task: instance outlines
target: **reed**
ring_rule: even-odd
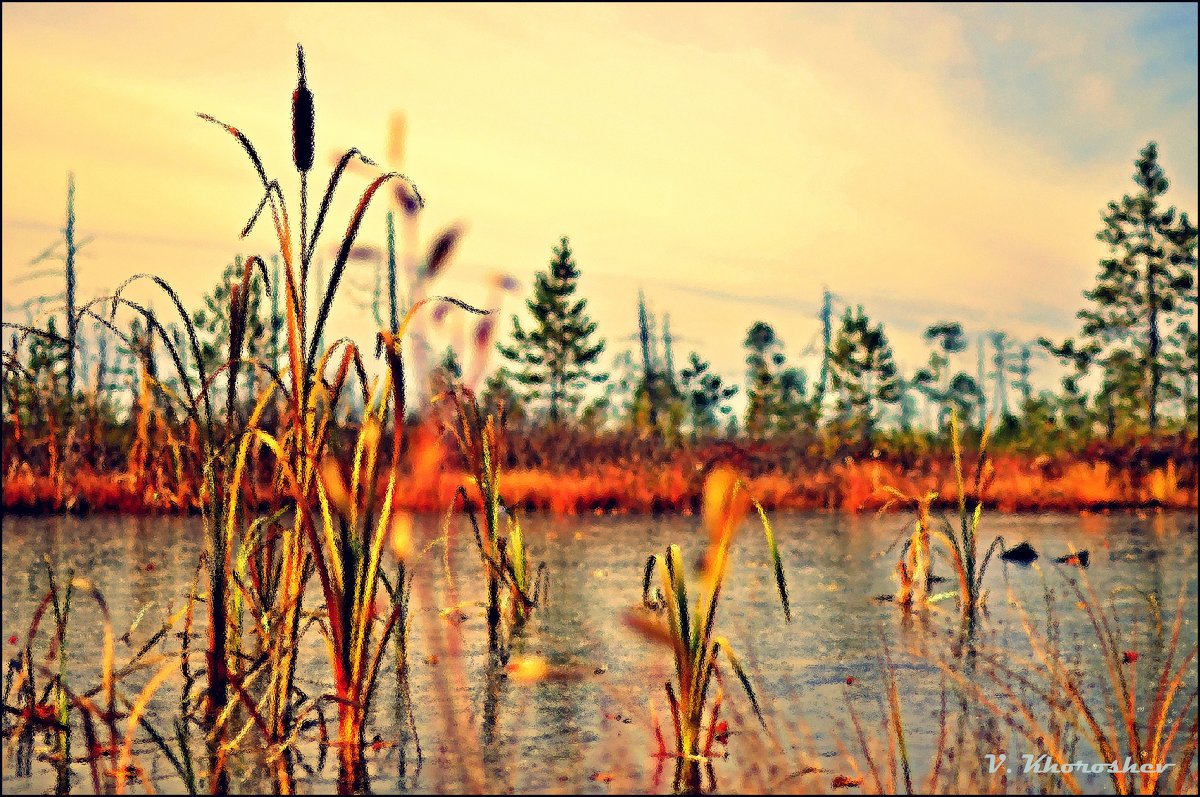
[[[186,640],[179,654],[156,655],[152,653],[185,616],[187,610],[176,611],[139,645],[127,662],[117,666],[117,640],[129,646],[149,607],[145,605],[125,632],[117,638],[106,599],[94,585],[68,571],[63,581],[46,561],[47,589],[32,616],[19,657],[10,661],[5,677],[3,701],[6,734],[17,740],[17,773],[30,775],[36,734],[44,732],[53,738],[47,758],[56,769],[56,793],[71,793],[73,762],[87,763],[94,793],[124,793],[126,779],[135,775],[148,792],[154,789],[145,769],[133,754],[132,743],[136,729],[144,729],[158,742],[163,737],[148,720],[145,711],[156,692],[187,658]],[[77,593],[94,602],[100,613],[103,638],[99,685],[86,690],[76,688],[68,663],[68,631]],[[191,764],[186,742],[181,740],[179,756],[166,746],[167,757],[183,772],[181,756]],[[45,647],[38,644],[48,609],[53,613],[53,632]],[[124,685],[133,675],[145,672],[154,673],[146,682],[127,691]],[[84,754],[73,753],[76,729],[83,730]],[[123,719],[126,727],[123,734],[118,727]],[[184,780],[190,790],[195,781]],[[182,719],[176,728],[184,733]],[[34,654],[41,646],[45,655]]]
[[[265,193],[242,234],[248,234],[263,211],[269,210],[278,241],[285,291],[288,366],[279,386],[288,407],[285,423],[275,436],[257,427],[271,391],[264,392],[245,431],[240,436],[221,506],[219,532],[214,537],[214,572],[232,574],[235,540],[250,546],[246,559],[259,544],[239,495],[245,491],[246,461],[252,450],[265,449],[274,460],[276,484],[283,488],[292,514],[291,528],[281,535],[281,549],[263,589],[238,583],[232,592],[224,574],[213,584],[213,605],[230,604],[213,619],[234,640],[239,639],[238,611],[241,599],[264,612],[260,636],[269,662],[266,695],[255,702],[237,682],[254,676],[249,672],[237,673],[237,651],[216,644],[212,664],[233,672],[239,701],[266,736],[279,789],[292,789],[287,753],[298,727],[297,706],[292,705],[297,648],[303,632],[301,599],[309,576],[317,575],[325,608],[318,624],[330,655],[339,717],[339,789],[356,791],[364,784],[363,731],[383,652],[406,607],[403,579],[389,591],[393,605],[378,636],[374,630],[383,546],[398,519],[392,515],[404,446],[405,380],[400,341],[419,309],[429,301],[447,301],[476,314],[484,312],[440,296],[414,303],[397,329],[380,331],[377,348],[387,364],[383,382],[369,393],[362,357],[354,343],[341,339],[324,350],[321,345],[330,311],[366,211],[377,191],[388,182],[405,181],[419,208],[421,196],[402,174],[391,172],[377,176],[360,196],[324,286],[318,286],[319,303],[311,326],[305,299],[309,269],[335,189],[351,160],[373,163],[354,148],[343,154],[334,169],[310,233],[307,228],[307,172],[311,169],[315,112],[312,94],[307,85],[302,49],[298,49],[298,85],[293,97],[293,161],[301,180],[301,227],[298,260],[294,251],[286,204],[278,182],[270,179],[252,143],[241,131],[202,113],[236,138],[258,174]],[[348,486],[331,440],[340,400],[352,375],[357,376],[366,412],[353,451]],[[374,493],[389,408],[391,416],[390,462],[383,496]],[[235,316],[244,313],[245,284],[253,264],[266,268],[259,257],[248,258],[241,291],[233,291]],[[213,720],[227,714],[219,676]],[[234,374],[240,362],[236,348],[229,359]],[[333,381],[326,381],[326,369],[337,362]]]
[[[1073,734],[1079,734],[1093,749],[1097,762],[1117,765],[1106,772],[1115,794],[1195,793],[1197,786],[1196,760],[1198,734],[1195,679],[1196,644],[1188,648],[1181,638],[1185,623],[1186,589],[1181,590],[1170,635],[1166,636],[1161,610],[1155,594],[1137,592],[1147,616],[1119,621],[1115,600],[1130,589],[1118,587],[1102,600],[1085,576],[1063,573],[1068,594],[1087,615],[1093,631],[1092,647],[1100,656],[1100,689],[1094,693],[1084,689],[1079,664],[1068,660],[1054,640],[1039,630],[1010,591],[1009,600],[1017,608],[1032,656],[1020,656],[1009,650],[984,648],[977,654],[978,668],[971,673],[941,665],[973,700],[1007,723],[1036,749],[1062,768],[1058,776],[1066,789],[1081,794],[1084,788],[1070,768]],[[1148,640],[1154,655],[1138,651],[1145,638],[1137,634],[1139,619],[1154,629]],[[1139,669],[1150,667],[1149,677],[1139,681]],[[1054,600],[1048,593],[1047,603],[1053,615]],[[1127,771],[1127,760],[1139,771]]]
[[[519,632],[542,597],[546,578],[544,563],[532,570],[520,524],[514,513],[505,509],[500,492],[501,464],[503,457],[503,428],[496,415],[482,413],[473,390],[459,386],[449,393],[455,409],[455,424],[451,429],[461,455],[467,466],[483,519],[482,530],[468,505],[468,510],[485,579],[489,652],[495,655],[503,654],[514,634]],[[507,535],[501,533],[501,516],[505,518]],[[508,588],[507,605],[501,595],[504,587]],[[460,489],[460,494],[469,505],[465,490]]]
[[[880,511],[885,511],[896,503],[914,506],[916,515],[914,531],[903,547],[897,567],[899,590],[895,601],[906,611],[952,595],[947,593],[931,596],[928,590],[933,578],[933,562],[932,539],[940,543],[956,575],[958,590],[953,594],[958,604],[965,633],[973,633],[984,601],[983,580],[993,554],[1004,547],[1003,538],[996,536],[980,558],[978,547],[979,530],[986,493],[994,471],[987,453],[988,427],[984,427],[971,475],[970,490],[964,473],[962,441],[956,409],[951,408],[949,432],[953,455],[953,472],[958,520],[957,528],[943,518],[944,529],[934,528],[931,522],[931,509],[938,498],[938,492],[930,490],[912,496],[888,485],[883,488],[890,498]]]
[[[731,542],[752,504],[757,509],[771,557],[785,619],[790,623],[790,607],[781,556],[764,509],[748,495],[733,469],[721,466],[710,473],[704,487],[704,519],[710,536],[697,585],[699,596],[694,608],[688,598],[688,581],[679,545],[669,545],[664,556],[650,556],[643,579],[643,597],[647,595],[652,572],[658,571],[662,580],[662,602],[666,610],[666,624],[636,612],[626,616],[629,626],[672,651],[675,665],[675,681],[664,684],[676,740],[676,788],[692,793],[701,790],[700,764],[708,762],[717,726],[719,709],[723,700],[718,659],[721,652],[748,696],[755,714],[766,732],[766,721],[746,670],[728,640],[716,631],[717,607],[727,574]],[[709,700],[714,676],[718,683],[716,694]]]

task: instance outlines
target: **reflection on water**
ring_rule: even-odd
[[[417,568],[409,642],[410,683],[398,679],[395,652],[388,654],[367,731],[369,774],[375,791],[467,791],[485,782],[502,791],[607,793],[615,782],[642,790],[669,790],[674,763],[656,759],[651,712],[666,716],[662,685],[674,675],[669,657],[626,629],[620,618],[639,598],[645,557],[676,541],[693,562],[705,542],[694,519],[570,519],[528,517],[526,535],[535,559],[546,560],[551,597],[513,648],[513,655],[537,656],[579,677],[526,683],[509,678],[503,662],[488,660],[478,561],[465,525],[451,539],[452,586],[445,581],[442,547],[433,545]],[[847,701],[864,717],[878,716],[883,695],[881,639],[886,639],[901,683],[910,757],[926,763],[939,742],[936,719],[946,699],[953,715],[947,744],[958,745],[957,767],[976,767],[989,742],[986,717],[955,692],[946,697],[937,658],[954,643],[952,601],[926,615],[902,616],[893,605],[873,598],[894,591],[895,540],[908,528],[908,518],[786,515],[774,519],[787,570],[794,620],[782,623],[766,551],[750,533],[740,537],[722,601],[720,627],[747,661],[764,705],[782,729],[801,723],[823,766],[833,767],[855,731],[847,725]],[[1181,588],[1194,607],[1197,552],[1194,518],[1183,516],[1051,516],[985,517],[980,540],[1000,534],[1012,545],[1027,539],[1043,556],[1036,568],[993,563],[983,586],[990,596],[982,623],[988,644],[1028,654],[1028,641],[1007,589],[1046,631],[1046,589],[1058,595],[1055,644],[1086,657],[1093,631],[1048,560],[1074,550],[1090,550],[1089,580],[1103,597],[1122,584],[1137,590],[1114,592],[1116,606],[1132,609],[1153,593],[1169,615]],[[160,619],[184,605],[202,543],[198,519],[85,518],[4,519],[3,637],[8,660],[46,589],[44,558],[93,582],[106,597],[118,636],[144,611],[147,625],[118,647],[118,660],[128,659]],[[98,680],[101,639],[98,608],[79,600],[68,633],[73,683],[90,686]],[[705,786],[737,787],[738,742],[753,729],[737,688],[726,684],[731,755],[701,773]],[[325,758],[314,730],[297,747],[299,786],[309,792],[331,792],[336,784],[336,755]],[[316,631],[304,641],[296,684],[309,695],[329,692],[332,678]],[[54,789],[54,768],[36,759],[30,775],[19,774],[6,752],[3,777],[4,792],[43,792]],[[247,750],[231,770],[234,788],[249,791],[263,787],[265,765]],[[144,748],[149,778],[164,792],[184,788],[171,766]],[[179,683],[150,703],[168,724],[178,710]],[[1182,650],[1197,644],[1196,615],[1188,611],[1181,634]],[[85,765],[71,772],[75,792],[91,789]],[[1141,624],[1146,657],[1162,656],[1145,622]],[[419,524],[426,543],[436,537],[439,519]],[[407,731],[412,713],[424,762],[418,765],[417,740]],[[980,720],[967,730],[963,713]],[[196,632],[205,633],[200,609]]]

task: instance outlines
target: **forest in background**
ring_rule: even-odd
[[[938,319],[923,331],[929,359],[909,374],[899,369],[884,323],[824,290],[819,344],[819,374],[795,366],[769,320],[757,321],[744,334],[745,380],[734,384],[717,374],[702,352],[678,348],[667,314],[658,319],[637,294],[638,334],[615,356],[577,289],[581,271],[564,236],[535,280],[523,312],[506,319],[489,314],[440,353],[427,340],[453,308],[441,304],[411,326],[407,421],[420,432],[407,439],[411,457],[439,458],[447,465],[436,479],[407,492],[413,508],[439,510],[461,481],[444,402],[459,386],[477,395],[483,412],[497,415],[507,436],[505,464],[519,502],[556,511],[687,511],[695,508],[702,474],[718,461],[731,463],[759,482],[764,502],[775,507],[861,509],[885,503],[880,484],[914,486],[949,473],[951,416],[976,445],[986,437],[996,467],[991,497],[1002,510],[1195,505],[1197,440],[1196,227],[1163,198],[1170,186],[1151,141],[1135,159],[1134,191],[1107,205],[1098,237],[1108,248],[1092,286],[1084,292],[1077,334],[1065,340],[1024,340],[1001,330],[969,335],[960,321]],[[191,445],[180,397],[209,388],[225,398],[231,418],[248,419],[265,386],[288,368],[284,309],[278,256],[256,271],[237,256],[185,325],[159,322],[153,311],[119,295],[85,301],[76,295],[77,254],[92,240],[77,238],[72,176],[62,237],[5,282],[35,280],[64,287],[11,308],[4,354],[4,498],[6,510],[193,510],[199,497],[200,474],[188,474],[178,447]],[[347,254],[374,282],[350,283],[352,300],[383,330],[399,333],[400,322],[451,262],[462,228],[442,230],[422,257],[397,252],[397,232],[418,212],[416,203],[398,191],[388,214],[386,247],[354,246]],[[352,438],[361,423],[366,397],[350,391],[335,431]],[[329,276],[315,257],[304,300],[315,304]],[[1062,379],[1053,387],[1034,383],[1038,361],[1060,364]],[[514,292],[520,283],[508,276],[496,278],[491,296]],[[267,406],[261,423],[267,430],[279,423],[279,406]],[[502,365],[484,376],[483,365],[494,350]],[[230,350],[243,367],[230,368]],[[119,321],[118,305],[133,318]]]

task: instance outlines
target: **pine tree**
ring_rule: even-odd
[[[748,330],[743,344],[747,351],[746,363],[748,367],[747,384],[746,430],[751,437],[760,437],[772,427],[778,401],[779,387],[779,371],[787,360],[782,351],[783,343],[769,324],[760,321],[754,323]]]
[[[499,419],[502,427],[510,430],[523,426],[526,420],[525,407],[519,395],[512,387],[512,376],[505,368],[499,368],[486,379],[480,403],[485,415],[494,415]]]
[[[564,236],[553,250],[554,256],[546,271],[539,273],[536,278],[533,298],[526,303],[536,325],[528,331],[523,328],[517,315],[513,315],[512,345],[498,345],[499,352],[519,370],[514,375],[517,382],[526,388],[525,398],[528,403],[544,403],[551,425],[558,425],[564,413],[576,407],[587,384],[603,382],[606,375],[588,373],[605,347],[604,341],[591,342],[597,326],[586,314],[586,299],[574,299],[580,273],[572,257],[568,238]]]
[[[691,352],[689,362],[680,373],[681,385],[691,423],[693,438],[703,434],[713,433],[719,428],[718,416],[729,416],[732,408],[726,403],[738,392],[738,385],[724,385],[721,377],[710,370],[710,363],[702,359],[696,352]]]
[[[1158,161],[1158,146],[1152,141],[1139,153],[1133,178],[1140,191],[1109,203],[1097,238],[1109,247],[1109,255],[1101,260],[1095,286],[1083,294],[1089,304],[1076,315],[1083,323],[1077,340],[1069,339],[1057,347],[1044,339],[1041,343],[1059,358],[1076,365],[1081,376],[1098,364],[1104,375],[1104,387],[1100,395],[1102,404],[1125,413],[1136,407],[1133,421],[1155,432],[1159,427],[1162,404],[1182,395],[1181,385],[1171,366],[1173,355],[1186,345],[1186,335],[1171,334],[1192,315],[1195,305],[1197,231],[1185,213],[1177,213],[1175,206],[1162,211],[1159,201],[1170,185]]]
[[[881,324],[872,325],[860,306],[853,311],[847,308],[830,351],[829,370],[832,388],[836,392],[838,417],[848,429],[856,428],[864,445],[869,445],[879,418],[877,404],[894,404],[900,401],[902,389],[891,347]]]
[[[966,350],[967,344],[961,323],[955,322],[939,322],[928,327],[924,333],[925,340],[937,346],[930,354],[929,364],[914,375],[913,383],[938,409],[935,425],[937,429],[945,428],[948,424],[951,406],[956,408],[961,419],[971,418],[982,399],[981,387],[974,378],[963,372],[953,372],[951,356]]]

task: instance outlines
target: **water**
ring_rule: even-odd
[[[441,546],[433,543],[418,566],[410,656],[413,711],[426,761],[396,747],[403,724],[392,652],[387,654],[366,737],[382,743],[367,753],[374,791],[467,791],[476,769],[498,790],[608,793],[615,786],[658,791],[671,789],[671,768],[657,780],[650,707],[664,720],[667,745],[674,744],[662,685],[674,675],[668,653],[629,630],[621,619],[639,600],[645,557],[676,541],[692,563],[706,542],[697,518],[533,518],[524,522],[534,561],[544,561],[550,576],[550,600],[514,647],[514,655],[543,655],[563,678],[524,684],[487,665],[479,562],[466,521],[454,523],[449,555],[460,605],[450,608]],[[717,627],[745,660],[768,715],[784,733],[802,727],[809,740],[784,743],[790,762],[773,771],[763,763],[761,777],[775,789],[795,788],[788,776],[808,765],[821,767],[824,789],[835,774],[852,774],[841,748],[858,751],[846,706],[848,696],[873,739],[883,739],[879,708],[886,696],[881,657],[885,640],[898,673],[913,773],[922,783],[937,742],[943,659],[953,645],[951,600],[922,623],[904,622],[893,604],[872,599],[895,590],[892,574],[899,546],[884,554],[906,527],[905,517],[782,515],[774,518],[789,582],[793,622],[784,624],[761,531],[749,521],[739,533]],[[1181,588],[1188,596],[1180,647],[1185,651],[1196,645],[1196,520],[1183,514],[1149,517],[1040,515],[985,518],[986,541],[1001,534],[1010,546],[1027,539],[1043,556],[1040,569],[993,563],[984,582],[990,596],[982,637],[992,647],[1033,658],[1018,609],[1005,598],[1008,587],[1034,622],[1046,627],[1045,586],[1055,590],[1062,645],[1086,663],[1095,657],[1095,632],[1063,577],[1079,571],[1049,566],[1048,559],[1076,549],[1090,549],[1089,580],[1102,597],[1121,584],[1161,598],[1168,630]],[[45,558],[91,582],[103,593],[118,637],[148,605],[130,642],[117,641],[117,666],[129,659],[169,613],[183,607],[203,541],[198,519],[100,518],[4,518],[3,640],[7,661],[18,654],[31,618],[46,589]],[[731,758],[717,762],[714,773],[722,790],[743,789],[746,766],[764,751],[750,744],[755,724],[743,692],[729,676],[725,682]],[[103,637],[96,603],[77,592],[67,642],[72,685],[85,688],[97,684]],[[323,643],[314,627],[307,635],[297,673],[300,687],[312,695],[330,689],[331,677]],[[315,730],[301,741],[300,789],[309,792],[332,792],[336,782],[336,755],[321,768]],[[56,777],[50,764],[35,760],[31,776],[17,776],[11,744],[5,748],[3,783],[5,793],[52,793]],[[179,791],[183,785],[165,758],[139,742],[134,752],[159,791]],[[169,726],[178,708],[181,678],[175,677],[152,700],[149,720]],[[234,788],[249,791],[268,786],[252,755],[242,755],[234,769]],[[1131,590],[1115,594],[1119,616],[1132,619],[1144,600]],[[1128,645],[1149,652],[1152,624],[1142,619]],[[461,647],[463,656],[435,655],[434,631]],[[427,544],[439,535],[440,518],[422,518],[417,535]],[[72,772],[74,791],[92,791],[89,769],[80,763]],[[1081,741],[1071,760],[1096,761],[1089,744]],[[1105,683],[1098,669],[1083,682],[1093,696]],[[1018,738],[1006,751],[1014,759],[1031,750]],[[1194,661],[1182,691],[1191,695],[1196,683]],[[130,676],[128,690],[135,693],[150,675]],[[1107,778],[1093,777],[1082,782],[1106,790]],[[336,732],[336,710],[327,703],[331,734]],[[160,652],[178,651],[178,639],[170,638]],[[985,763],[973,759],[960,765],[982,769]]]

